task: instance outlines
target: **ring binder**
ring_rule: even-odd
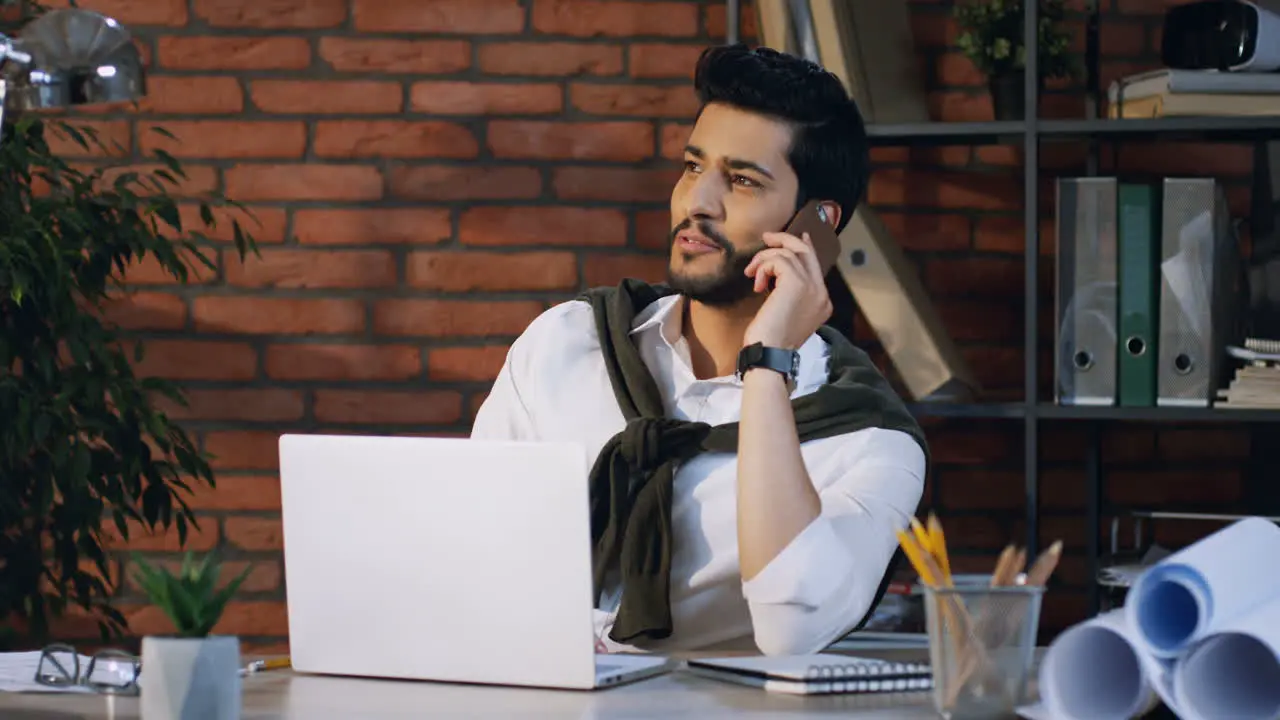
[[[931,674],[931,667],[926,664],[876,660],[872,662],[857,660],[851,663],[809,665],[805,679],[823,681],[851,679],[864,679],[873,678],[877,679],[906,677]]]
[[[851,694],[923,691],[933,688],[932,667],[927,663],[892,661],[878,658],[848,656],[820,653],[787,657],[731,657],[692,659],[686,662],[687,670],[704,677],[763,688],[767,691],[794,694]]]

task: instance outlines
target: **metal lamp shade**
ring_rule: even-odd
[[[77,8],[66,8],[47,12],[23,27],[13,42],[13,49],[30,57],[30,62],[9,61],[0,66],[0,79],[8,86],[4,104],[9,110],[35,110],[133,101],[145,94],[145,81],[141,57],[127,30],[116,21],[99,13]]]

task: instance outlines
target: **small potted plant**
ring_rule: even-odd
[[[220,720],[238,720],[241,708],[240,646],[238,637],[211,635],[227,603],[247,576],[250,568],[219,588],[220,562],[211,552],[198,562],[189,551],[176,574],[149,564],[135,555],[136,580],[148,598],[168,616],[177,631],[174,636],[145,636],[142,641],[140,684],[142,718],[187,718],[186,708],[200,708],[199,717]]]
[[[1023,23],[1022,0],[967,0],[956,5],[954,11],[960,32],[956,44],[963,53],[987,79],[996,120],[1020,120],[1024,118],[1025,96],[1025,45],[1023,41]],[[1070,35],[1063,25],[1064,5],[1063,0],[1039,0],[1038,21],[1038,67],[1037,88],[1042,89],[1046,78],[1075,78],[1078,71],[1070,51]]]

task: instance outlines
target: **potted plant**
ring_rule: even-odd
[[[183,708],[200,708],[200,717],[214,720],[235,720],[241,713],[240,645],[237,636],[211,635],[227,603],[248,575],[250,567],[220,588],[221,564],[214,553],[208,553],[197,563],[188,551],[177,573],[153,566],[135,555],[136,579],[143,592],[172,622],[177,632],[172,636],[147,636],[142,639],[140,686],[143,718],[179,718],[188,716]]]
[[[996,120],[1019,120],[1024,118],[1025,98],[1025,63],[1024,24],[1021,0],[969,0],[955,5],[954,12],[960,31],[956,44],[963,53],[987,79]],[[1071,37],[1063,26],[1064,4],[1062,0],[1039,0],[1037,52],[1038,74],[1035,87],[1042,90],[1045,78],[1070,78],[1078,75],[1075,62],[1069,51]]]
[[[91,129],[45,114],[7,112],[0,128],[0,419],[0,477],[5,482],[0,511],[0,644],[38,646],[48,641],[50,621],[75,606],[96,617],[104,640],[122,635],[127,622],[112,606],[115,575],[110,566],[111,531],[127,540],[131,529],[176,528],[180,544],[197,522],[183,498],[193,484],[214,485],[209,463],[186,432],[155,405],[165,398],[186,404],[176,384],[135,374],[132,362],[142,358],[142,342],[131,355],[121,343],[125,338],[103,311],[127,292],[124,270],[144,259],[182,283],[199,264],[214,267],[205,251],[215,243],[205,232],[217,226],[215,208],[239,206],[216,193],[194,202],[176,188],[185,174],[180,163],[164,151],[110,161],[118,164],[149,163],[161,169],[145,173],[100,162],[74,163],[59,149],[70,145],[112,151]],[[0,14],[0,32],[21,36],[23,24],[43,8],[23,1],[23,18]],[[234,218],[230,234],[241,259],[257,244]],[[167,131],[139,126],[139,133]],[[181,212],[180,198],[194,213]]]

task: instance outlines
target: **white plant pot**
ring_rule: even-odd
[[[238,636],[212,636],[203,638],[160,637],[148,636],[142,640],[141,671],[139,678],[141,712],[143,720],[240,720],[242,704],[242,682],[240,674],[240,646]]]

